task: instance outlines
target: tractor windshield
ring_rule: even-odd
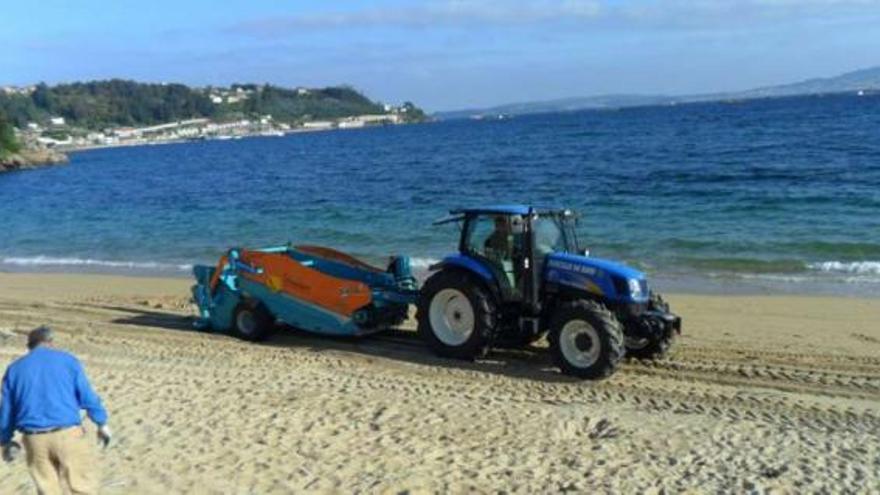
[[[578,248],[574,234],[573,220],[559,215],[541,215],[533,223],[536,250],[537,254],[543,256],[555,252],[561,252],[576,253]]]

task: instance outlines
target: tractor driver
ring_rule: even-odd
[[[484,243],[484,247],[486,256],[496,262],[509,261],[513,259],[513,238],[508,217],[504,215],[499,215],[494,217],[494,230],[489,236]]]
[[[484,243],[485,256],[503,273],[506,285],[517,292],[521,278],[520,265],[516,260],[522,253],[519,245],[522,241],[522,236],[516,227],[519,219],[505,215],[498,215],[493,217],[494,223],[494,230],[486,239]]]

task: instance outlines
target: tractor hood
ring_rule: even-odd
[[[604,271],[610,274],[615,274],[624,278],[644,280],[646,276],[641,272],[624,264],[609,260],[595,257],[577,255],[568,253],[554,253],[549,256],[549,260],[557,260],[557,262],[566,262],[589,267]]]
[[[609,301],[625,303],[630,302],[643,302],[648,300],[648,289],[645,275],[641,272],[625,265],[612,261],[598,258],[567,253],[553,253],[548,255],[545,270],[545,279],[549,282],[557,283],[567,287],[584,290]]]

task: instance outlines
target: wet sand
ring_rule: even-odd
[[[0,274],[0,365],[5,366],[24,352],[26,331],[45,322],[56,328],[58,345],[79,355],[109,411],[117,442],[101,455],[103,493],[208,493],[227,494],[325,492],[353,493],[444,492],[681,492],[870,492],[880,485],[880,302],[873,298],[667,295],[675,311],[684,316],[684,333],[669,359],[658,362],[627,362],[613,378],[596,384],[564,378],[551,365],[541,343],[529,350],[497,352],[474,364],[432,357],[412,332],[411,326],[364,340],[321,338],[283,329],[262,345],[191,330],[193,311],[188,302],[188,280],[84,275]],[[0,464],[1,493],[33,493],[24,462],[13,465]]]

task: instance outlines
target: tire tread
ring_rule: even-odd
[[[595,301],[584,299],[562,303],[557,309],[557,313],[551,320],[551,330],[549,336],[551,351],[555,364],[561,368],[564,373],[587,379],[603,379],[612,375],[617,369],[625,354],[624,336],[622,325],[612,312],[603,305]],[[563,325],[573,317],[566,318],[567,315],[578,315],[583,317],[592,324],[598,323],[603,328],[596,328],[600,335],[604,333],[607,337],[607,352],[604,356],[600,355],[597,365],[585,371],[571,366],[566,362],[562,354],[559,343],[559,334]]]
[[[448,269],[433,274],[425,283],[422,289],[422,294],[417,305],[417,313],[418,331],[422,338],[436,354],[446,357],[469,360],[485,356],[488,352],[494,339],[494,334],[496,323],[495,305],[489,293],[480,281],[470,274],[462,270]],[[474,333],[469,340],[459,346],[449,346],[437,339],[431,327],[430,320],[430,305],[435,294],[445,288],[454,288],[465,294],[474,306],[475,318],[475,326]]]

